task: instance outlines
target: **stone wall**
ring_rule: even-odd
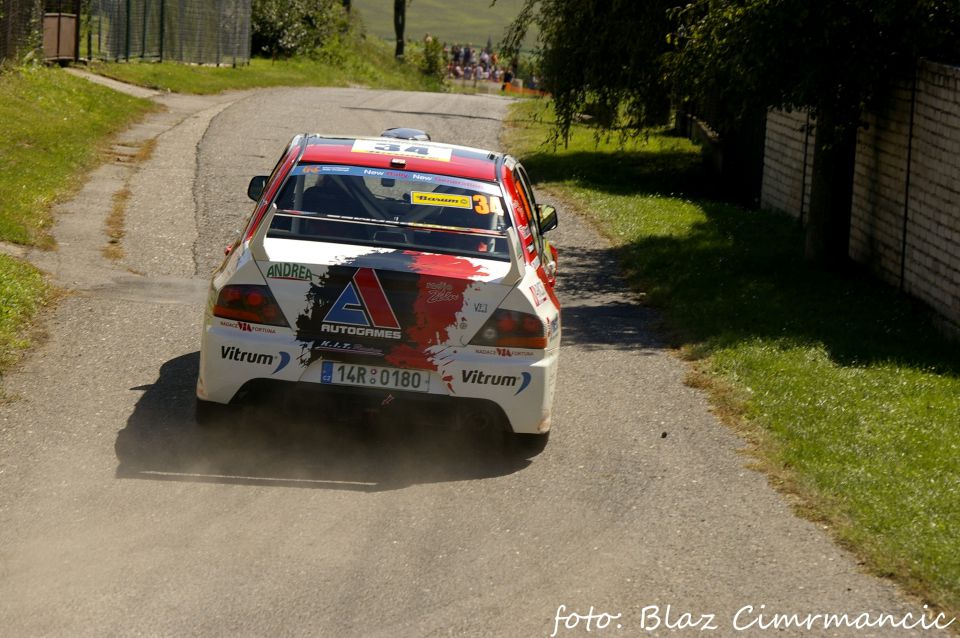
[[[764,156],[764,167],[761,188],[761,207],[786,213],[798,219],[808,210],[813,161],[813,145],[812,122],[804,112],[771,111],[767,116]]]
[[[867,120],[867,127],[859,133],[852,208],[850,255],[855,261],[868,265],[879,277],[931,305],[944,320],[945,329],[960,336],[960,68],[924,62],[919,69],[915,95],[911,86],[900,89]],[[811,177],[813,138],[804,114],[774,111],[769,114],[761,205],[801,218],[807,209]],[[803,169],[804,145],[807,149],[806,173]]]

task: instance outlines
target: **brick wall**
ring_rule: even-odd
[[[786,213],[798,219],[808,210],[813,161],[813,134],[806,113],[800,112],[771,111],[767,116],[763,178],[761,188],[761,207]],[[806,158],[806,172],[803,164]]]
[[[960,68],[924,62],[919,69],[915,103],[911,87],[900,89],[867,120],[868,127],[859,133],[852,208],[850,255],[855,261],[866,264],[880,277],[935,308],[948,332],[960,336]],[[800,194],[803,186],[809,198],[813,140],[804,131],[805,116],[797,113],[770,112],[768,126],[761,205],[798,217],[807,210],[808,198],[801,203]],[[806,180],[803,176],[803,144],[808,141]]]

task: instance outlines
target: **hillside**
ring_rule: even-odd
[[[523,0],[498,0],[492,8],[489,0],[412,0],[407,10],[406,39],[421,39],[428,33],[448,43],[468,43],[481,46],[485,45],[489,36],[495,47],[502,38],[506,28],[518,13],[523,4]],[[393,21],[393,0],[352,0],[353,10],[361,15],[368,33],[389,40],[394,40]],[[534,40],[528,36],[527,47],[533,47]]]

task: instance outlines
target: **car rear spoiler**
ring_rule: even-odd
[[[514,285],[522,279],[524,262],[523,248],[516,231],[512,226],[506,229],[506,237],[511,264],[509,269],[500,282],[505,285]],[[264,241],[273,219],[278,210],[276,204],[272,203],[260,222],[251,239],[248,247],[253,258],[258,261],[267,261],[268,257],[264,248]]]
[[[272,224],[273,218],[278,210],[276,203],[272,203],[261,220],[253,236],[250,240],[249,249],[255,260],[260,261],[267,261],[268,257],[264,248],[264,242],[268,230]]]

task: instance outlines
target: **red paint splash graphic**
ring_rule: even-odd
[[[437,370],[436,357],[428,352],[429,348],[447,343],[449,339],[449,328],[457,324],[457,316],[463,308],[463,293],[473,280],[487,274],[484,269],[466,259],[457,256],[414,253],[410,269],[420,274],[417,296],[413,306],[415,324],[406,327],[405,335],[414,345],[405,344],[393,348],[385,358],[389,363],[400,367]]]

